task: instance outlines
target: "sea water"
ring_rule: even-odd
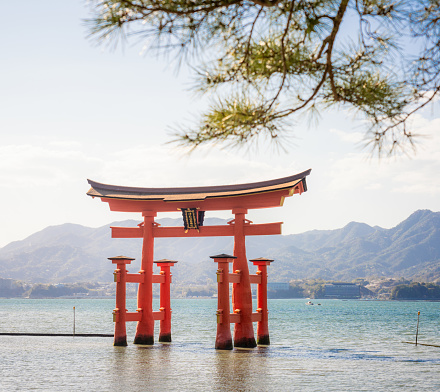
[[[269,300],[269,326],[271,345],[248,350],[216,351],[214,347],[216,328],[216,299],[173,300],[172,343],[149,346],[136,346],[131,343],[134,337],[135,323],[127,323],[128,347],[113,347],[113,338],[29,336],[0,336],[0,391],[249,391],[440,391],[440,348],[402,343],[415,340],[418,310],[420,314],[418,342],[440,345],[440,302],[422,302],[317,300],[313,306],[306,305],[306,300]],[[114,326],[112,321],[113,299],[65,299],[61,300],[1,299],[0,304],[0,332],[73,333],[73,307],[75,307],[75,333],[112,333]],[[136,300],[128,300],[127,309],[134,312]],[[156,322],[156,340],[160,322]]]

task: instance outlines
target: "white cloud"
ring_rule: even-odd
[[[365,140],[365,134],[361,132],[353,131],[345,131],[338,129],[333,128],[329,130],[329,132],[335,134],[341,141],[353,144],[360,144],[364,142]]]
[[[72,145],[73,148],[67,148],[66,144],[54,144],[46,146],[28,145],[9,145],[0,147],[0,181],[3,188],[23,188],[59,185],[66,181],[72,181],[76,176],[87,168],[99,164],[99,160],[87,156],[79,149],[79,145]]]
[[[372,183],[372,184],[365,186],[365,190],[371,190],[376,191],[380,190],[383,186],[382,184],[378,183]]]
[[[338,193],[356,188],[366,190],[381,189],[399,193],[428,193],[440,195],[440,119],[428,120],[417,115],[414,119],[415,128],[421,133],[426,134],[426,138],[420,139],[416,154],[414,158],[403,156],[384,158],[379,161],[371,158],[367,152],[349,153],[337,159],[329,166],[330,180],[328,190],[332,193]]]

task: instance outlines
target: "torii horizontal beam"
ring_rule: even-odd
[[[186,232],[183,227],[153,227],[153,238],[160,238],[193,237],[229,236],[234,236],[234,225],[218,225],[216,226],[203,226],[199,227],[199,231],[193,229]],[[275,222],[277,223],[257,224],[244,225],[244,236],[255,235],[277,235],[281,234],[281,230],[282,222]],[[111,227],[112,233],[112,238],[143,238],[143,226],[138,227]]]

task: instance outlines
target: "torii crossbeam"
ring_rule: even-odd
[[[166,188],[142,188],[110,185],[88,180],[91,187],[87,194],[93,197],[98,197],[104,202],[108,203],[111,211],[138,212],[143,215],[143,223],[134,228],[112,227],[112,238],[143,238],[141,269],[141,276],[135,280],[139,283],[138,296],[138,317],[133,317],[138,321],[134,344],[154,344],[154,324],[155,316],[152,307],[153,262],[154,256],[154,238],[177,237],[234,236],[234,252],[233,271],[240,271],[240,283],[233,283],[232,302],[233,310],[240,313],[240,322],[235,323],[234,332],[234,347],[252,348],[256,346],[252,321],[252,301],[249,271],[246,258],[245,237],[251,235],[280,235],[282,222],[263,224],[254,224],[245,218],[249,209],[269,208],[282,206],[286,197],[307,192],[306,179],[312,169],[288,177],[267,181],[246,184],[200,187]],[[228,225],[214,226],[203,226],[204,211],[230,210],[235,217]],[[180,209],[184,217],[184,227],[160,227],[154,220],[158,212],[173,212]]]

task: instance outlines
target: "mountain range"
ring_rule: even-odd
[[[327,280],[350,281],[356,278],[391,277],[433,282],[440,280],[440,212],[419,209],[395,227],[386,229],[352,221],[343,228],[332,230],[316,230],[291,235],[247,237],[246,242],[248,259],[264,256],[275,260],[268,269],[269,281],[287,282],[293,279],[320,278]],[[92,228],[70,223],[48,227],[20,241],[13,242],[0,249],[0,277],[16,279],[32,283],[111,282],[114,267],[107,258],[123,254],[137,259],[127,268],[133,273],[140,269],[142,239],[111,239],[110,226],[135,227],[140,221],[127,220],[113,223],[97,228]],[[179,261],[173,269],[174,282],[205,284],[209,278],[215,280],[216,268],[209,256],[220,253],[233,253],[233,239],[226,237],[203,237],[199,238],[161,238],[155,240],[155,259],[166,258]],[[163,226],[182,226],[181,219],[164,218],[157,221]],[[206,218],[205,225],[226,224],[226,220],[215,218]]]

